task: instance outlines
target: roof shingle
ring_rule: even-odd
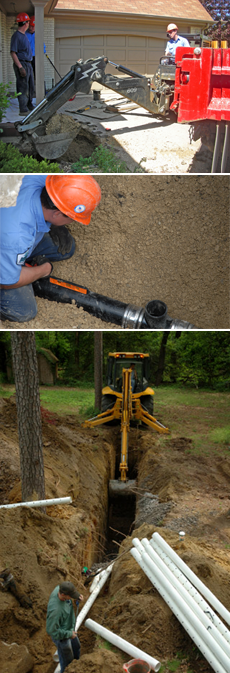
[[[199,0],[153,0],[125,0],[113,0],[112,7],[107,0],[57,0],[55,10],[61,10],[107,12],[116,14],[120,13],[172,18],[194,20],[212,21],[211,17],[207,11],[202,5]]]

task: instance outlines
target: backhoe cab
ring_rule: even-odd
[[[138,353],[129,353],[120,352],[118,353],[109,353],[108,357],[107,372],[107,384],[102,391],[102,413],[93,418],[89,419],[83,423],[83,427],[93,427],[116,420],[120,420],[121,424],[121,449],[120,464],[119,468],[120,472],[120,480],[110,480],[109,489],[111,495],[127,495],[132,492],[136,484],[135,480],[128,480],[128,439],[131,420],[137,420],[151,427],[160,433],[168,434],[169,430],[160,423],[153,415],[153,399],[154,391],[148,384],[150,359],[148,354]]]

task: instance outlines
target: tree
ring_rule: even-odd
[[[158,386],[162,383],[164,370],[165,363],[166,347],[168,338],[170,334],[170,331],[169,331],[164,330],[163,335],[161,343],[159,356],[158,367],[156,374],[156,386]]]
[[[95,393],[95,409],[101,409],[101,398],[103,369],[103,331],[94,331],[94,371]]]
[[[35,340],[34,332],[29,331],[25,332],[16,331],[11,333],[12,353],[13,364],[15,380],[18,428],[20,456],[21,478],[22,502],[45,499],[45,487],[43,458],[42,429],[39,390],[39,382]]]

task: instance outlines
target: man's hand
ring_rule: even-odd
[[[20,277],[17,283],[9,285],[4,285],[6,284],[0,286],[3,289],[13,289],[25,286],[30,284],[41,278],[49,276],[52,270],[52,264],[48,261],[39,266],[27,266],[29,267],[24,266],[22,267]]]
[[[62,226],[53,225],[53,223],[50,228],[49,234],[54,244],[58,248],[58,252],[64,255],[70,252],[73,242],[72,236],[71,235],[66,226],[62,225]]]
[[[72,634],[71,639],[75,638],[76,636],[77,638],[77,632],[73,631]]]
[[[20,76],[24,78],[25,76],[26,78],[26,74],[27,74],[25,69],[23,69],[25,68],[21,66],[19,69]]]
[[[51,268],[49,274],[46,275],[50,275],[52,273],[53,269],[53,264],[49,261],[51,260],[47,259],[45,255],[38,255],[31,258],[29,263],[25,263],[25,266],[31,267],[40,266],[44,265],[45,263],[49,263]]]

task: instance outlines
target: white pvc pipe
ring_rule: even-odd
[[[174,562],[177,566],[200,592],[212,606],[222,617],[230,626],[230,613],[224,606],[217,598],[185,563],[158,533],[153,533],[152,539],[157,541],[157,543],[168,555]]]
[[[98,575],[99,580],[95,585],[95,586],[90,596],[81,610],[78,616],[77,617],[75,627],[75,633],[78,630],[95,600],[101,589],[107,580],[112,570],[114,563],[112,563],[104,570]]]
[[[151,546],[149,541],[145,538],[141,541],[144,550],[145,550],[151,559],[163,573],[166,578],[185,602],[195,615],[209,632],[212,637],[218,644],[228,657],[230,662],[230,645],[209,618],[183,585],[179,581]],[[215,646],[213,650],[215,653]]]
[[[96,586],[97,586],[101,576],[101,572],[102,570],[103,569],[99,568],[97,573],[94,578],[91,584],[90,583],[89,592],[91,593],[93,592]]]
[[[3,505],[0,506],[0,509],[10,509],[20,507],[40,507],[54,505],[72,503],[72,498],[70,497],[64,497],[62,498],[57,498],[45,500],[40,500],[25,502]]]
[[[152,669],[157,672],[160,670],[161,664],[160,662],[141,650],[111,631],[100,625],[96,622],[91,619],[86,619],[85,626],[115,646],[128,654],[134,658],[139,658],[147,662]]]
[[[211,621],[216,627],[224,637],[230,645],[230,633],[226,625],[221,621],[219,617],[205,600],[203,597],[177,566],[161,548],[157,543],[157,541],[152,538],[149,542],[150,544],[162,560],[169,568],[194,599],[202,609],[205,614],[209,617]]]
[[[182,600],[180,608],[172,596],[171,591],[167,591],[166,588],[167,581],[160,582],[159,578],[162,574],[155,565],[154,572],[148,567],[152,563],[147,554],[141,555],[137,549],[132,549],[130,553],[135,559],[155,587],[178,619],[184,628],[194,641],[197,646],[213,668],[216,673],[228,673],[229,668],[223,667],[210,650],[203,638],[203,633],[205,630],[202,624],[196,619],[192,621],[184,612],[184,603]],[[143,557],[147,557],[149,564],[146,563],[146,559]],[[169,588],[170,590],[170,585],[168,582]]]

